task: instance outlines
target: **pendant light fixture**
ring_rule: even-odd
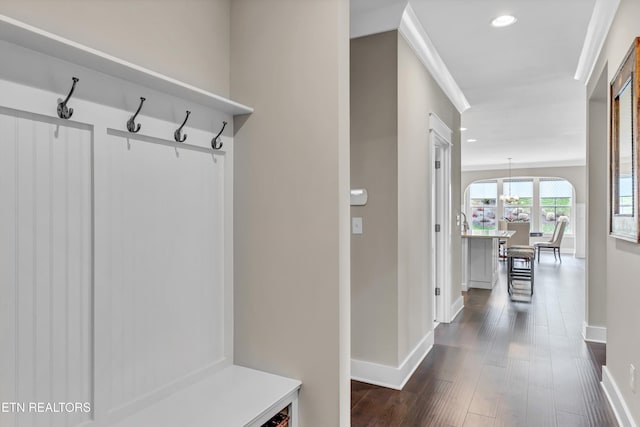
[[[501,195],[500,198],[502,200],[506,203],[509,204],[514,204],[518,202],[520,197],[516,195],[511,193],[511,184],[512,180],[511,167],[511,162],[512,158],[508,158],[509,163],[508,170],[509,172],[508,191],[507,195]]]

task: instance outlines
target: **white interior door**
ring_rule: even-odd
[[[442,260],[443,256],[442,251],[442,221],[443,217],[442,212],[443,208],[442,169],[442,150],[437,144],[433,150],[434,155],[433,190],[432,204],[434,227],[434,232],[432,242],[433,264],[433,283],[434,303],[433,305],[434,323],[438,323],[442,317]]]
[[[450,219],[451,207],[451,152],[450,145],[451,132],[437,116],[430,114],[430,137],[432,165],[431,206],[432,215],[431,262],[431,274],[433,286],[433,303],[434,323],[450,322],[450,306],[449,302],[451,291],[450,269],[451,263],[451,223]]]

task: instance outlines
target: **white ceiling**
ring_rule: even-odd
[[[578,165],[585,163],[585,85],[573,79],[595,0],[408,0],[449,70],[471,105],[462,115],[462,126],[469,129],[462,133],[462,170],[505,168],[510,156],[514,167]],[[397,28],[406,0],[351,0],[352,37]],[[489,24],[494,17],[510,13],[519,19],[512,27],[494,28]],[[466,142],[475,138],[478,142]]]

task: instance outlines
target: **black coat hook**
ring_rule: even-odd
[[[185,125],[189,117],[190,113],[191,112],[187,110],[186,112],[186,116],[182,124],[174,133],[174,138],[176,142],[184,142],[187,137],[187,133],[182,136],[181,131],[182,133],[182,129]]]
[[[135,120],[137,116],[141,110],[143,104],[146,99],[147,98],[141,97],[140,98],[140,103],[138,108],[135,113],[127,122],[127,127],[128,131],[132,133],[136,133],[140,131],[141,127],[141,123],[136,126]]]
[[[217,150],[221,149],[223,145],[224,144],[220,141],[218,139],[223,132],[227,124],[227,122],[223,120],[223,125],[221,129],[217,135],[213,138],[211,143],[212,149]]]
[[[72,77],[73,82],[72,87],[70,91],[65,100],[59,103],[57,108],[57,112],[58,116],[62,119],[68,119],[72,116],[73,112],[73,108],[68,108],[67,103],[71,97],[74,91],[76,84],[79,80],[77,77]]]

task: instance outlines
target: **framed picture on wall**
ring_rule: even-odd
[[[640,37],[636,37],[610,85],[610,154],[609,158],[610,176],[609,182],[610,196],[609,204],[610,218],[610,236],[634,242],[640,243],[640,227],[638,209],[639,192],[638,179],[639,136],[638,117],[639,76],[640,66]]]

